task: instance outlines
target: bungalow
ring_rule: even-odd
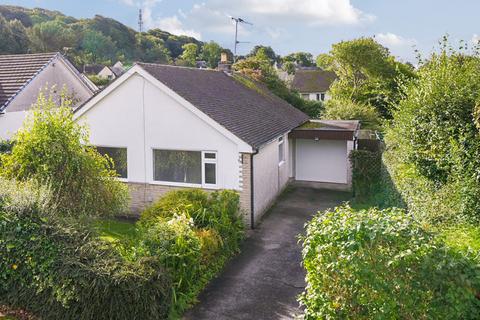
[[[172,188],[234,189],[238,191],[245,222],[253,227],[289,182],[296,179],[311,183],[327,183],[346,189],[350,186],[351,177],[348,154],[355,146],[355,136],[359,122],[310,122],[308,116],[271,93],[260,85],[239,76],[220,71],[142,63],[138,63],[98,94],[73,112],[77,121],[89,124],[91,142],[100,152],[110,155],[115,162],[121,179],[128,184],[131,195],[131,210],[138,212]]]
[[[74,98],[75,106],[78,106],[93,96],[98,89],[94,84],[81,74],[77,70],[68,60],[59,53],[42,53],[38,54],[0,55],[0,140],[5,139],[9,139],[21,126],[26,116],[32,105],[36,102],[39,92],[47,87],[51,88],[54,87],[55,93],[60,93],[65,86],[69,95]]]
[[[329,95],[328,92],[332,83],[333,83],[336,78],[335,73],[319,69],[297,69],[291,83],[292,88],[299,92],[302,97],[307,100],[320,101],[325,101],[329,99]]]

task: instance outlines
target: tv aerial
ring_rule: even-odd
[[[237,54],[237,48],[238,44],[245,43],[250,43],[248,42],[242,41],[238,41],[238,25],[240,24],[253,25],[253,23],[247,21],[239,17],[228,16],[232,19],[231,20],[235,21],[235,38],[234,51],[234,55],[233,60],[234,58],[234,63],[236,62]]]

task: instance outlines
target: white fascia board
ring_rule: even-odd
[[[74,115],[75,119],[79,118],[106,96],[113,91],[134,74],[138,74],[162,91],[168,94],[172,98],[188,110],[190,111],[224,136],[237,144],[240,153],[253,153],[254,151],[252,147],[207,115],[188,101],[154,77],[138,65],[135,65],[108,87],[88,102]]]

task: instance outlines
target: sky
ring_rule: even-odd
[[[307,51],[315,55],[328,52],[334,43],[363,36],[374,37],[401,60],[415,63],[415,49],[426,55],[439,46],[438,42],[445,34],[449,34],[451,43],[456,44],[461,40],[471,43],[480,39],[480,24],[478,24],[478,12],[480,12],[480,1],[476,0],[278,0],[84,0],[80,1],[52,0],[19,0],[4,1],[0,0],[0,4],[9,4],[58,10],[68,15],[78,18],[90,18],[97,14],[113,18],[137,30],[138,9],[142,8],[145,28],[159,28],[173,33],[193,36],[203,41],[214,40],[224,47],[233,49],[234,37],[234,26],[229,16],[240,17],[254,24],[240,26],[239,41],[246,42],[239,45],[239,54],[247,53],[257,44],[270,46],[278,53],[284,55],[292,52]]]

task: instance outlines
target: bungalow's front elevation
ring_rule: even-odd
[[[91,143],[114,159],[120,178],[129,185],[132,199],[131,209],[138,212],[172,188],[195,187],[212,190],[219,189],[233,189],[239,192],[245,221],[253,227],[278,195],[298,173],[302,180],[333,183],[347,188],[350,183],[350,167],[347,159],[349,151],[354,148],[355,133],[358,123],[340,124],[323,123],[300,127],[310,121],[308,116],[258,85],[254,86],[241,78],[218,71],[139,63],[75,111],[76,121],[85,122],[89,125]],[[328,151],[326,158],[322,150]],[[328,172],[322,175],[316,171]],[[311,157],[305,162],[304,156]]]

